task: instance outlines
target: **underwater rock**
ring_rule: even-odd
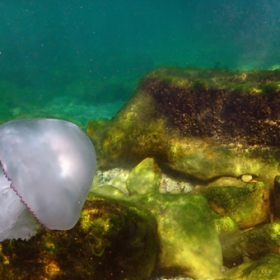
[[[278,136],[280,132],[279,120],[280,114],[280,70],[270,71],[228,71],[207,69],[164,67],[160,67],[151,71],[145,76],[141,82],[140,90],[152,98],[157,107],[157,111],[165,116],[170,126],[179,130],[182,135],[203,138],[210,138],[219,142],[228,144],[233,142],[237,142],[252,145],[258,144],[263,145],[280,146]]]
[[[161,173],[159,168],[152,158],[146,158],[133,169],[127,179],[127,185],[129,190],[135,190],[132,194],[131,198],[136,204],[145,205],[145,208],[151,211],[157,220],[160,243],[160,251],[158,257],[158,261],[154,273],[161,275],[185,275],[196,278],[215,277],[219,276],[221,271],[221,249],[215,225],[208,205],[203,197],[199,195],[189,194],[159,194],[159,186]]]
[[[169,276],[184,275],[198,279],[215,279],[221,275],[222,261],[221,247],[213,219],[208,205],[206,201],[201,195],[187,194],[152,194],[135,197],[135,201],[143,205],[153,213],[156,218],[158,225],[158,230],[160,241],[160,251],[158,257],[158,261],[154,271],[155,275],[167,275]]]
[[[251,174],[245,174],[241,176],[241,180],[246,183],[248,183],[252,181],[253,177]]]
[[[90,195],[87,200],[79,221],[75,228],[68,231],[48,231],[41,229],[38,234],[27,241],[15,240],[6,240],[0,243],[0,269],[1,279],[12,279],[16,280],[31,279],[74,279],[85,280],[92,279],[101,280],[145,279],[150,275],[154,267],[158,250],[158,242],[156,221],[148,211],[138,208],[134,205],[127,203],[122,203]]]
[[[97,195],[108,197],[112,197],[113,199],[126,200],[126,195],[117,187],[116,187],[109,185],[103,185],[105,186],[100,186],[93,189],[92,192]]]
[[[244,263],[244,260],[256,260],[268,253],[279,253],[280,227],[278,222],[263,224],[250,229],[240,230],[233,218],[211,212],[201,195],[193,194],[180,194],[160,193],[156,192],[153,184],[147,184],[147,189],[144,185],[145,194],[135,193],[129,197],[112,186],[104,186],[93,189],[94,192],[106,197],[122,201],[127,201],[139,206],[143,206],[153,214],[158,224],[159,244],[160,249],[157,256],[158,260],[153,272],[153,276],[186,276],[198,279],[219,279],[221,268],[221,259],[220,246],[222,246],[222,253],[223,265],[229,268]],[[223,207],[235,217],[246,222],[246,227],[260,223],[262,219],[268,220],[269,213],[269,194],[271,190],[268,185],[253,179],[250,183],[245,183],[240,179],[226,177],[215,180],[206,186],[196,186],[196,192],[210,188],[217,189],[214,195]],[[142,174],[132,171],[135,187],[140,191]],[[139,163],[148,162],[153,163],[150,158]],[[150,172],[158,173],[151,168]],[[244,226],[243,222],[238,226]],[[216,239],[219,233],[219,241]],[[213,229],[213,220],[215,225]]]
[[[120,197],[119,193],[115,192],[114,187],[109,186],[105,186],[102,192],[103,187],[98,188],[97,193],[106,197],[128,201],[139,207],[143,206],[153,214],[157,222],[159,239],[159,251],[157,255],[157,262],[153,274],[157,276],[164,275],[183,275],[200,279],[205,279],[205,277],[217,277],[221,275],[222,261],[221,247],[210,209],[204,197],[200,195],[188,194],[163,194],[155,193],[140,195],[126,196]]]
[[[159,245],[160,249],[157,255],[157,263],[153,272],[156,276],[165,275],[184,275],[200,279],[207,277],[217,277],[221,275],[222,261],[221,248],[211,211],[206,200],[202,195],[192,194],[159,194],[160,169],[151,158],[147,158],[138,164],[131,172],[128,177],[127,182],[129,190],[133,190],[130,196],[122,195],[112,186],[106,186],[91,190],[94,192],[109,198],[127,201],[134,204],[139,207],[144,207],[154,215],[158,225]]]
[[[93,141],[97,149],[100,166],[109,167],[115,166],[122,161],[133,161],[134,163],[147,157],[153,157],[168,164],[174,169],[192,176],[201,180],[210,180],[217,177],[226,176],[238,177],[247,174],[262,178],[273,184],[273,179],[280,171],[278,163],[280,159],[280,146],[278,137],[280,133],[280,86],[280,71],[230,71],[166,67],[160,67],[151,71],[141,79],[135,93],[127,103],[112,120],[101,125],[100,121],[90,121],[88,127],[87,133]]]
[[[280,221],[276,221],[271,223],[260,225],[248,230],[241,231],[235,230],[231,232],[225,232],[220,235],[220,239],[223,251],[223,261],[225,266],[229,267],[233,267],[237,265],[242,263],[245,258],[252,260],[257,260],[266,254],[270,253],[274,253],[279,254],[280,250]]]
[[[194,192],[202,194],[206,198],[211,208],[216,214],[228,216],[233,219],[240,229],[248,228],[267,221],[270,213],[270,187],[269,185],[259,181],[245,183],[238,179],[227,177],[222,177],[212,182],[205,186],[199,188]]]
[[[239,229],[237,225],[233,219],[231,217],[227,216],[218,215],[214,212],[212,212],[212,215],[215,223],[216,229],[219,234],[225,232],[231,232]]]
[[[121,168],[112,168],[114,169],[104,170],[98,170],[95,175],[93,183],[91,188],[95,190],[99,187],[101,186],[108,185],[113,186],[117,188],[122,192],[127,195],[128,195],[128,191],[126,185],[126,181],[129,174],[130,170],[125,169]]]
[[[145,194],[151,193],[154,192],[158,192],[161,179],[161,170],[158,165],[154,160],[153,158],[147,158],[142,161],[135,167],[133,169],[130,173],[126,181],[127,188],[129,192],[130,195]]]
[[[266,255],[258,260],[252,263],[245,263],[238,266],[228,271],[224,274],[224,280],[232,279],[233,280],[237,279],[242,280],[273,280],[280,279],[280,254],[271,254]]]

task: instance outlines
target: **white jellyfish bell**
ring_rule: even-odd
[[[50,229],[65,230],[71,229],[77,222],[91,185],[96,167],[96,157],[93,145],[88,137],[78,126],[66,121],[54,119],[22,119],[8,122],[0,126],[0,159],[2,167],[0,173],[0,240],[18,238],[27,239],[36,233],[38,222],[46,228]]]

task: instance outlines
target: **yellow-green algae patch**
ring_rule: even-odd
[[[134,201],[143,205],[153,213],[157,220],[160,239],[161,249],[159,254],[158,261],[155,271],[161,275],[188,275],[195,278],[202,279],[209,277],[213,278],[220,276],[222,260],[221,249],[217,233],[208,204],[204,197],[200,195],[186,194],[158,194],[157,193],[134,197]]]
[[[216,229],[219,234],[222,232],[226,232],[235,231],[239,229],[237,225],[234,220],[230,217],[229,216],[225,216],[219,215],[214,212],[212,212],[212,214],[216,228]]]
[[[245,70],[243,71],[239,70],[235,71],[215,69],[206,69],[193,67],[188,68],[176,67],[171,66],[167,67],[163,66],[154,69],[148,72],[144,79],[160,79],[166,82],[172,83],[179,87],[196,87],[198,84],[200,89],[202,84],[202,88],[219,88],[233,90],[247,90],[254,87],[264,93],[270,91],[279,91],[280,69],[270,70]]]
[[[146,158],[141,162],[134,168],[132,170],[127,179],[126,184],[130,195],[145,194],[154,192],[158,192],[160,182],[161,178],[161,171],[159,167],[153,158]]]

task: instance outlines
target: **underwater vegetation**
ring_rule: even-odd
[[[134,94],[112,120],[90,120],[86,131],[95,146],[98,168],[91,190],[76,226],[68,231],[47,231],[42,228],[29,241],[5,240],[0,244],[1,273],[8,279],[25,279],[31,275],[38,279],[95,279],[99,280],[108,279],[120,280],[129,279],[145,280],[149,277],[191,277],[195,279],[263,279],[264,273],[267,279],[279,278],[280,218],[279,164],[280,152],[277,137],[279,130],[279,71],[237,71],[190,68],[160,67],[147,73],[140,81]],[[93,160],[83,169],[92,170],[95,166],[95,155],[89,154]],[[128,177],[124,176],[114,169],[128,170]],[[173,190],[170,186],[171,181],[177,186]],[[27,131],[28,125],[23,122],[23,127]],[[47,148],[52,140],[44,144]]]
[[[156,223],[154,217],[146,210],[129,203],[123,203],[94,196],[90,194],[86,202],[79,221],[75,227],[67,231],[47,231],[41,228],[36,235],[27,241],[17,240],[5,240],[0,245],[0,271],[2,279],[82,279],[144,279],[150,275],[154,265],[158,248],[158,242],[156,232]]]
[[[158,107],[158,111],[167,117],[170,125],[180,130],[181,135],[203,137],[217,137],[221,143],[239,142],[250,145],[261,144],[275,146],[279,145],[278,136],[280,132],[278,123],[280,104],[279,98],[280,90],[280,70],[268,71],[242,71],[188,69],[164,68],[162,67],[147,74],[139,87],[154,99]]]
[[[93,120],[89,122],[87,132],[97,149],[97,156],[100,167],[114,164],[121,159],[138,162],[146,157],[152,157],[169,164],[174,168],[203,180],[209,180],[222,174],[232,176],[239,176],[241,172],[247,172],[253,174],[262,174],[272,182],[274,177],[278,174],[279,148],[278,136],[280,132],[279,118],[280,106],[279,91],[262,92],[263,86],[277,83],[280,76],[279,70],[257,71],[236,71],[190,68],[160,67],[147,73],[140,81],[135,93],[122,109],[111,121],[105,122],[100,127],[100,121]]]
[[[114,168],[124,162],[135,164],[148,157],[152,157],[162,166],[166,165],[173,170],[190,177],[196,186],[194,192],[203,195],[207,200],[212,211],[224,219],[214,217],[217,226],[232,231],[232,242],[220,232],[224,264],[229,268],[243,262],[243,258],[248,255],[252,262],[267,253],[277,253],[279,249],[279,210],[278,188],[274,180],[280,172],[279,161],[279,143],[280,127],[279,123],[280,101],[279,90],[280,70],[269,70],[235,71],[191,68],[159,67],[149,72],[141,79],[133,96],[112,120],[103,123],[93,120],[89,122],[87,132],[97,149],[97,156],[101,169]],[[251,235],[257,234],[259,240],[264,239],[258,250],[242,243],[253,244],[245,232],[252,227]],[[264,235],[253,228],[264,223],[268,227],[273,228],[273,235]],[[237,252],[232,249],[239,243],[243,244]],[[260,253],[265,244],[273,244]],[[170,270],[163,270],[166,275],[172,274]],[[191,276],[190,272],[186,271],[184,275]]]

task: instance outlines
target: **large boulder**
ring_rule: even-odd
[[[159,166],[189,179],[185,184],[204,186],[198,191],[201,203],[203,195],[212,209],[212,215],[223,246],[223,254],[224,264],[230,266],[244,262],[248,257],[249,247],[245,244],[254,244],[245,237],[249,227],[256,227],[256,231],[265,222],[267,227],[272,220],[280,218],[279,180],[280,168],[280,144],[279,140],[280,130],[280,70],[266,71],[232,71],[190,68],[160,67],[151,71],[141,79],[132,97],[111,121],[90,121],[86,132],[95,144],[100,168],[105,169],[122,165],[135,164],[146,158],[153,158],[158,162]],[[155,215],[159,229],[162,251],[169,254],[158,253],[163,266],[156,266],[160,274],[173,274],[173,267],[180,267],[175,273],[196,277],[203,277],[204,269],[201,265],[193,266],[186,261],[184,266],[180,265],[185,259],[185,244],[182,253],[178,254],[180,246],[166,246],[172,236],[160,229],[169,228],[180,244],[180,240],[192,240],[185,228],[179,235],[175,228],[184,228],[181,218],[197,194],[157,194],[153,180],[149,181],[154,187],[150,194],[148,190],[133,184],[137,181],[141,184],[142,178],[137,179],[134,172],[132,184],[127,184],[132,191],[130,199],[145,206]],[[274,241],[272,251],[265,251],[266,241],[259,248],[260,254],[251,254],[252,259],[256,260],[268,252],[277,252],[278,243]],[[111,189],[120,199],[121,194],[108,185],[105,189],[108,196]],[[280,231],[278,227],[273,227],[271,239],[278,236]],[[270,240],[264,231],[259,233],[258,240]],[[188,253],[200,264],[205,261],[192,255],[191,246]],[[202,217],[207,217],[208,210],[204,207]],[[166,191],[168,189],[168,180],[163,179]],[[216,272],[220,265],[211,265]],[[171,217],[175,218],[173,222],[169,222]],[[227,182],[230,176],[231,184]],[[160,208],[161,204],[166,206]]]
[[[50,231],[41,229],[38,234],[27,241],[17,240],[5,240],[0,245],[0,257],[1,261],[0,268],[1,279],[12,279],[16,280],[31,279],[75,279],[80,280],[94,279],[99,280],[110,279],[114,280],[133,279],[144,279],[150,276],[155,264],[158,250],[158,240],[156,220],[148,211],[138,208],[133,204],[116,202],[116,200],[109,200],[101,197],[90,195],[81,214],[81,219],[75,227],[68,231]]]
[[[221,276],[222,264],[222,258],[221,247],[210,209],[204,197],[200,195],[188,194],[152,194],[145,196],[136,198],[140,203],[145,205],[155,216],[158,224],[158,230],[160,241],[160,250],[158,258],[158,262],[155,268],[155,274],[160,275],[174,276],[183,275],[199,279],[214,279]]]
[[[280,155],[279,145],[280,123],[280,71],[231,71],[175,68],[171,67],[161,67],[149,72],[140,82],[133,96],[112,120],[107,122],[93,121],[89,123],[87,131],[97,149],[100,166],[105,167],[117,165],[121,162],[130,160],[136,162],[147,157],[153,157],[168,164],[172,168],[201,180],[208,180],[223,176],[237,177],[247,173],[268,181],[272,186],[274,177],[280,173],[279,163]]]
[[[222,264],[222,253],[220,243],[212,214],[206,199],[202,195],[196,194],[181,194],[159,193],[160,173],[160,169],[152,158],[146,158],[135,167],[134,166],[126,181],[130,196],[122,195],[112,186],[104,186],[91,190],[96,194],[113,199],[117,199],[130,202],[139,207],[143,206],[153,214],[157,222],[160,249],[157,256],[157,262],[153,273],[158,276],[163,275],[171,276],[182,275],[193,277],[197,279],[214,278],[221,276]]]

